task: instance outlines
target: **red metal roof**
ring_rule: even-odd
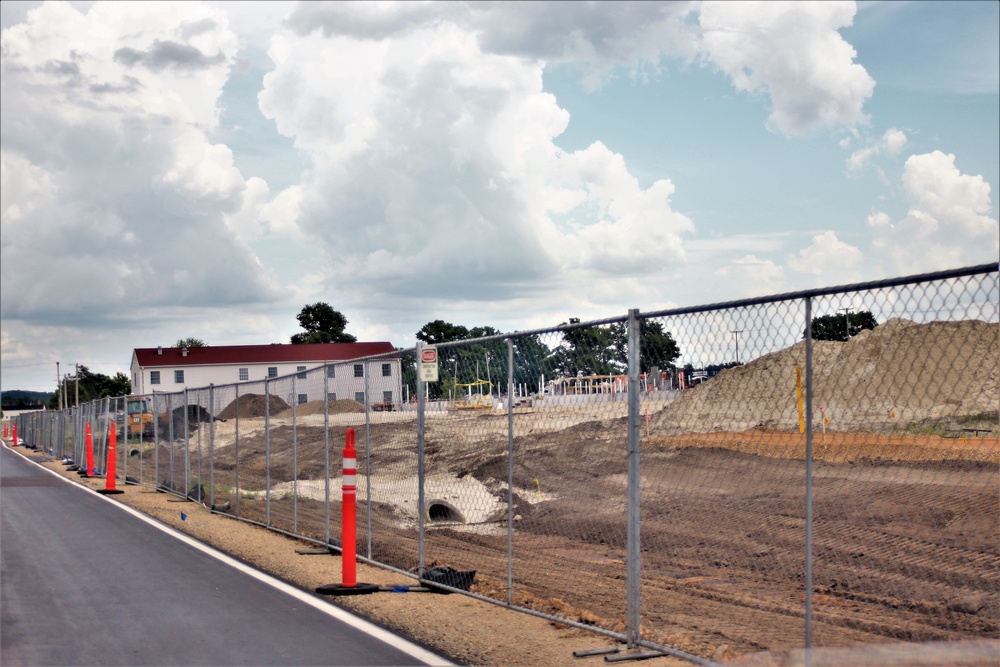
[[[395,348],[388,342],[359,342],[353,343],[297,344],[250,345],[232,346],[210,346],[189,348],[185,357],[180,347],[134,348],[134,356],[140,367],[215,365],[309,362],[319,363],[333,361],[341,361],[394,352]]]

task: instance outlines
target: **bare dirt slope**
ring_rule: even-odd
[[[825,415],[832,430],[877,430],[926,421],[996,412],[1000,403],[1000,324],[975,321],[917,324],[903,319],[892,319],[872,331],[865,330],[846,343],[817,341],[813,343],[815,421],[818,426]],[[653,433],[663,435],[721,430],[740,431],[757,428],[795,429],[799,422],[796,400],[796,366],[805,373],[805,341],[727,371],[687,393],[653,418]]]

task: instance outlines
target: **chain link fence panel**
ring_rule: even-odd
[[[24,415],[14,419],[26,441],[85,466],[84,427],[91,423],[95,468],[105,465],[109,429],[120,428],[119,477],[205,503],[217,512],[339,549],[343,450],[348,429],[354,429],[357,452],[357,555],[368,561],[425,579],[441,568],[452,568],[451,589],[703,664],[758,652],[892,643],[996,639],[1000,615],[1000,349],[999,276],[994,265],[918,277],[602,320],[438,344],[436,382],[419,382],[421,346],[389,355],[341,362],[259,381],[92,402],[58,413]]]

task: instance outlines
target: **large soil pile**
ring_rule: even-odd
[[[224,420],[231,419],[237,416],[242,418],[261,417],[265,416],[265,405],[272,416],[289,409],[288,403],[274,395],[269,396],[266,405],[264,395],[252,394],[244,394],[232,402],[218,414],[217,419]]]
[[[340,399],[328,401],[328,410],[330,415],[352,413],[362,413],[366,410],[362,404],[352,399]],[[315,400],[296,406],[296,416],[319,415],[323,414],[324,408],[324,404],[322,400]],[[290,408],[277,416],[281,417],[290,417],[292,413]]]
[[[979,321],[916,323],[898,318],[890,320],[871,331],[865,331],[846,342],[815,341],[813,345],[814,423],[818,426],[827,418],[832,430],[901,428],[925,421],[995,413],[1000,399],[1000,324]],[[760,427],[783,429],[797,428],[799,420],[796,385],[796,367],[800,368],[803,386],[805,382],[805,341],[724,372],[680,397],[655,416],[651,426],[657,435],[672,435],[686,432],[739,431]]]

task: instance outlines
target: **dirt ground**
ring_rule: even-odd
[[[464,596],[414,592],[401,594],[386,592],[367,596],[325,597],[327,601],[363,616],[459,663],[473,665],[564,665],[574,662],[573,651],[615,646],[614,642],[596,634],[552,623],[542,619]],[[201,504],[181,501],[173,495],[134,485],[117,486],[125,493],[110,497],[270,574],[310,592],[317,587],[342,581],[342,562],[338,555],[299,554],[316,546],[254,525],[211,512]],[[94,489],[105,488],[106,481],[81,477],[61,463],[37,452],[19,447],[18,451],[76,482]],[[358,563],[357,581],[385,585],[413,585],[413,578]],[[656,658],[651,664],[665,666],[692,664],[670,657]],[[598,662],[601,658],[590,658],[576,663]]]
[[[1000,664],[1000,425],[997,410],[1000,381],[1000,325],[978,322],[917,324],[893,320],[846,343],[819,343],[814,351],[816,391],[811,471],[796,408],[796,370],[805,360],[802,343],[735,368],[680,396],[642,396],[640,433],[641,631],[643,638],[708,660],[758,665],[801,664],[806,610],[806,553],[814,562],[811,593],[813,646],[866,647],[816,664]],[[507,478],[512,479],[510,601],[518,606],[616,632],[625,630],[627,442],[625,395],[561,402],[547,397],[512,411],[470,410],[426,413],[424,462],[427,478],[425,563],[477,571],[473,593],[506,602],[508,594]],[[322,542],[339,535],[340,452],[346,431],[355,427],[358,444],[358,553],[410,572],[418,562],[416,495],[416,415],[412,412],[373,412],[368,426],[355,406],[337,406],[325,423],[321,402],[263,418],[251,410],[236,420],[198,425],[187,442],[144,448],[120,462],[122,474],[140,478],[146,488],[129,486],[121,500],[308,590],[339,579],[338,558],[294,555],[301,543],[187,503],[195,522],[179,522],[177,505],[147,488],[156,485],[183,492],[187,471],[197,486],[186,491],[223,512]],[[561,665],[573,662],[572,651],[610,644],[611,640],[463,596],[381,595],[337,601],[464,663],[489,665]],[[380,583],[406,583],[405,575],[364,568],[359,578]],[[935,654],[931,648],[958,647],[958,656]],[[663,656],[659,664],[683,664]]]
[[[881,644],[897,642],[898,650],[876,664],[917,664],[898,642],[947,642],[965,641],[961,660],[944,657],[934,664],[996,664],[1000,560],[997,547],[997,519],[1000,514],[996,438],[954,440],[924,436],[873,437],[865,448],[859,435],[827,433],[816,463],[817,561],[814,640],[819,645]],[[802,645],[802,526],[794,506],[802,498],[786,489],[798,486],[803,473],[797,433],[752,432],[705,434],[695,441],[653,437],[644,442],[642,627],[644,637],[711,660],[758,665],[798,664],[794,648]],[[623,466],[610,467],[601,478],[582,479],[587,468],[553,460],[522,472],[549,479],[545,492],[555,497],[574,489],[581,504],[520,502],[515,554],[540,553],[534,570],[519,569],[514,604],[621,631],[624,537],[620,508],[594,513],[595,500],[622,491]],[[332,600],[457,661],[477,665],[559,665],[600,661],[599,657],[574,660],[573,651],[614,645],[609,639],[463,596],[382,593]],[[301,555],[296,550],[317,546],[224,516],[149,488],[127,485],[118,500],[306,590],[341,580],[340,558],[333,555]],[[474,592],[504,600],[501,538],[440,528],[430,531],[427,548],[431,561],[480,570]],[[359,580],[388,585],[414,583],[409,577],[359,564]],[[608,426],[583,423],[573,429],[572,441],[595,443]],[[910,461],[882,461],[857,456],[876,446],[906,453]],[[323,534],[313,510],[299,502],[299,532]],[[272,526],[290,519],[288,499],[271,501]],[[95,489],[105,482],[81,478],[53,460],[45,465]],[[574,460],[606,457],[605,447],[567,451]],[[261,520],[259,501],[244,498],[240,516]],[[485,430],[504,421],[497,415],[464,416]],[[400,542],[406,532],[383,517],[375,531],[397,531]],[[488,473],[493,456],[480,450],[477,474]],[[692,664],[672,657],[661,657],[652,664]],[[471,451],[457,456],[454,465],[469,467]],[[834,657],[827,664],[855,664],[857,653],[846,662]],[[588,577],[584,595],[574,577]],[[406,424],[386,423],[392,432]],[[585,480],[586,498],[578,493]]]

